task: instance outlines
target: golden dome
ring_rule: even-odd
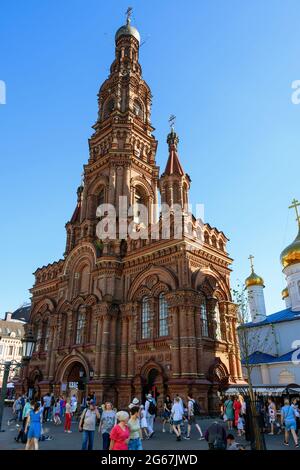
[[[283,300],[288,297],[289,297],[289,292],[287,286],[286,288],[282,290],[282,300]]]
[[[245,284],[247,288],[253,286],[260,286],[264,287],[264,282],[263,278],[259,276],[253,271],[252,271],[251,275],[245,280]]]
[[[292,243],[281,252],[280,259],[282,264],[284,268],[297,263],[300,263],[300,225],[299,227],[299,231],[297,236],[293,243]]]

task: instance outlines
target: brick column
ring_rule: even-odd
[[[171,351],[172,359],[172,377],[179,377],[181,373],[180,348],[180,337],[179,320],[178,307],[176,304],[176,297],[171,293],[165,295],[165,297],[168,304],[168,309],[169,319],[168,323],[170,336],[172,339]]]
[[[74,319],[75,314],[73,314],[73,311],[69,310],[67,313],[67,318],[66,337],[66,345],[70,347],[73,345],[74,341],[74,334],[75,334],[73,326],[75,326],[75,317]]]
[[[53,333],[52,346],[50,352],[49,374],[49,380],[51,380],[54,378],[54,374],[56,359],[56,353],[59,343],[60,334],[59,336],[60,323],[57,324],[57,317],[52,319],[53,321]]]
[[[115,310],[110,312],[111,313],[110,318],[110,325],[109,346],[109,357],[108,372],[108,376],[113,377],[117,376],[116,375],[116,342],[117,344],[116,329],[117,323],[118,309]]]
[[[128,319],[126,313],[126,309],[124,308],[120,310],[122,311],[121,321],[121,353],[120,372],[120,376],[123,377],[127,377],[128,369]]]
[[[103,329],[102,316],[98,314],[97,314],[95,319],[96,323],[96,345],[95,352],[96,350],[95,359],[95,378],[98,378],[100,374],[100,367],[101,349],[102,329]]]

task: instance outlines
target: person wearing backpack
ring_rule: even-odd
[[[294,407],[290,405],[290,401],[287,397],[285,400],[284,398],[284,405],[281,410],[281,422],[283,426],[284,424],[285,430],[285,436],[284,445],[288,446],[289,444],[289,432],[291,432],[294,440],[295,446],[297,448],[299,447],[297,434],[296,433],[297,424],[296,423],[296,415]]]
[[[89,406],[90,407],[83,411],[80,421],[79,426],[79,431],[83,433],[82,450],[93,450],[94,438],[97,420],[100,420],[100,415],[98,409],[97,409],[93,400],[90,400]]]
[[[186,438],[185,436],[184,439],[189,440],[192,426],[194,425],[198,431],[200,435],[199,440],[204,440],[203,432],[202,432],[201,428],[197,422],[196,421],[196,416],[200,416],[200,407],[198,403],[194,400],[191,394],[187,397],[188,402],[187,409],[188,416],[187,414],[188,421],[187,432]]]
[[[205,438],[208,443],[209,449],[210,450],[226,450],[227,442],[227,437],[225,427],[220,424],[216,421],[214,421],[205,432]]]
[[[145,407],[145,411],[148,429],[150,439],[153,436],[154,432],[153,428],[154,424],[154,421],[156,413],[156,402],[151,393],[149,393],[146,397]]]

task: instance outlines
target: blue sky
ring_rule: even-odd
[[[293,197],[300,198],[299,175],[300,141],[299,137],[300,107],[291,103],[291,83],[300,78],[300,57],[299,2],[291,0],[202,0],[135,1],[130,2],[134,9],[134,22],[144,41],[140,55],[144,78],[151,87],[153,95],[152,121],[159,144],[157,162],[163,168],[167,157],[168,116],[173,112],[177,117],[176,129],[180,137],[179,151],[183,168],[192,177],[191,199],[193,203],[205,203],[205,220],[223,230],[230,239],[229,252],[234,259],[232,281],[243,280],[250,273],[248,257],[251,252],[255,257],[255,271],[264,277],[266,304],[269,313],[282,309],[281,290],[285,284],[279,261],[280,252],[296,235],[295,215],[287,208]],[[25,2],[2,0],[0,23],[0,77],[7,85],[7,105],[0,105],[0,143],[2,196],[0,200],[1,220],[0,243],[0,314],[16,308],[28,299],[35,269],[62,257],[65,246],[65,224],[73,213],[83,164],[88,160],[88,139],[97,115],[97,91],[106,77],[114,55],[114,35],[117,28],[124,23],[128,1],[78,0],[29,0]]]

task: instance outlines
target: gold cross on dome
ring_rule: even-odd
[[[127,12],[126,10],[127,19],[127,23],[130,23],[133,10],[133,8],[132,7],[128,7]]]
[[[169,123],[172,131],[173,130],[174,131],[175,124],[176,118],[176,116],[175,115],[171,115],[169,119]]]
[[[300,228],[300,218],[298,210],[299,205],[300,207],[300,202],[294,198],[292,201],[291,207],[290,205],[289,208],[290,209],[294,208],[296,213],[296,220],[298,223]]]
[[[250,260],[251,268],[252,272],[254,272],[254,263],[253,265],[254,256],[252,255],[250,255],[248,259]]]

